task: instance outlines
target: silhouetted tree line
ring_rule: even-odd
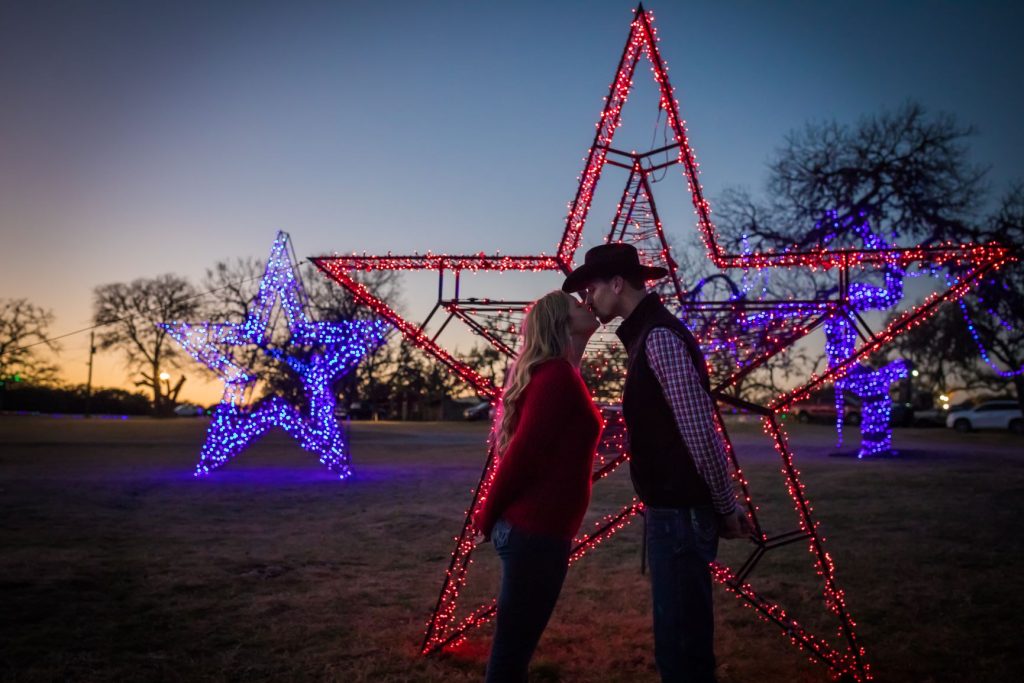
[[[103,325],[99,348],[120,350],[139,379],[137,384],[150,390],[154,412],[165,413],[173,407],[174,395],[184,381],[184,374],[173,380],[159,381],[161,373],[180,372],[185,368],[212,376],[212,372],[186,358],[180,347],[157,326],[157,322],[206,320],[241,323],[252,307],[265,267],[264,261],[252,258],[218,262],[206,272],[199,287],[174,274],[95,288],[95,323]],[[361,417],[375,416],[387,419],[443,419],[461,416],[462,407],[451,400],[454,393],[465,393],[447,369],[395,337],[368,356],[353,371],[339,379],[334,389],[342,412]],[[224,349],[263,378],[251,388],[250,402],[258,402],[271,395],[282,396],[301,408],[305,403],[304,388],[297,375],[284,362],[254,346]],[[365,307],[358,306],[346,289],[326,279],[310,265],[300,268],[311,318],[318,321],[364,320],[372,315]],[[397,306],[401,295],[399,273],[382,271],[360,274],[359,280],[378,296]],[[484,374],[495,378],[499,373],[497,352],[474,348],[464,358]],[[289,343],[289,332],[283,315],[276,316],[269,331],[269,346],[280,348]],[[312,350],[291,345],[288,352],[301,354]]]
[[[85,385],[70,386],[53,386],[29,383],[19,383],[9,387],[5,393],[3,409],[16,412],[121,415],[148,415],[152,413],[151,399],[144,393],[111,388],[98,389],[89,394]]]

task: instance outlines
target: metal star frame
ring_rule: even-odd
[[[352,474],[347,444],[334,413],[336,401],[333,391],[334,383],[357,365],[362,358],[380,345],[391,327],[383,321],[314,322],[310,319],[306,297],[287,233],[278,232],[256,297],[242,324],[169,322],[161,325],[192,357],[214,371],[225,383],[222,401],[214,411],[195,473],[201,477],[222,466],[274,427],[282,428],[305,449],[319,456],[320,462],[343,480]],[[245,406],[245,396],[259,378],[258,372],[237,362],[229,349],[254,346],[267,356],[286,363],[301,379],[307,401],[305,413],[278,396],[272,396],[253,406]],[[276,309],[285,312],[290,338],[280,347],[271,344],[272,315]]]
[[[771,534],[761,524],[751,491],[719,416],[718,424],[755,530],[752,552],[743,564],[735,569],[718,562],[711,564],[714,578],[765,619],[778,625],[787,639],[827,666],[832,674],[860,681],[872,677],[830,555],[825,548],[778,414],[819,386],[839,380],[900,334],[925,321],[942,303],[959,299],[983,275],[1011,260],[1010,251],[998,245],[942,245],[924,248],[836,249],[729,254],[720,246],[698,178],[698,168],[657,43],[652,13],[638,7],[565,224],[555,255],[519,256],[485,255],[357,255],[312,258],[323,272],[349,289],[358,300],[395,325],[410,342],[434,356],[483,395],[496,400],[499,388],[436,343],[438,335],[426,333],[426,323],[442,308],[449,314],[441,328],[457,317],[504,354],[512,355],[514,332],[526,302],[461,299],[458,289],[462,272],[570,272],[601,172],[609,165],[629,172],[607,240],[634,242],[648,263],[667,266],[673,275],[662,293],[683,319],[741,317],[759,312],[786,311],[786,315],[768,315],[769,322],[791,321],[758,337],[745,361],[712,389],[716,401],[757,414],[780,457],[784,481],[797,515],[793,529]],[[839,273],[838,296],[827,300],[748,301],[731,298],[708,300],[683,291],[653,198],[650,175],[678,163],[682,168],[709,259],[720,269],[806,268]],[[729,392],[741,379],[815,329],[838,317],[846,318],[862,340],[859,346],[821,375],[812,375],[804,384],[761,407],[742,400]],[[826,607],[838,620],[838,637],[847,644],[844,650],[808,630],[781,607],[758,593],[748,579],[766,552],[800,541],[807,542],[815,570],[822,583]],[[888,266],[906,270],[912,265],[960,266],[964,273],[944,292],[934,294],[877,332],[869,328],[850,301],[851,272],[866,267]],[[456,615],[458,595],[466,583],[474,546],[470,518],[487,494],[497,463],[492,446],[457,541],[421,650],[426,654],[459,644],[471,629],[489,621],[496,611],[495,601],[481,603],[459,619]],[[673,143],[642,153],[615,150],[612,143],[640,56],[649,60]],[[423,324],[411,324],[352,277],[353,270],[431,270],[439,273],[439,299]],[[593,477],[595,484],[627,460],[618,412],[605,410],[606,424]],[[629,523],[644,508],[636,499],[575,540],[570,561],[574,562]],[[455,298],[443,299],[444,277],[449,270],[455,277]],[[705,347],[715,348],[717,327],[711,325],[699,336]],[[660,163],[654,158],[675,151],[675,158]]]

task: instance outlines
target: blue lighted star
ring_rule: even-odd
[[[383,321],[314,322],[310,320],[306,307],[307,299],[298,273],[291,260],[288,233],[278,232],[256,297],[243,323],[165,323],[161,325],[193,358],[207,366],[225,381],[223,398],[213,415],[196,471],[197,476],[205,475],[224,464],[274,427],[281,428],[299,442],[304,449],[318,455],[321,462],[343,479],[351,474],[347,444],[334,415],[336,401],[332,388],[337,380],[355,367],[361,359],[381,344],[391,327]],[[245,393],[259,378],[258,372],[239,363],[226,349],[255,345],[266,355],[284,362],[301,378],[308,406],[306,415],[279,396],[272,396],[253,406],[243,406]],[[271,315],[279,301],[287,320],[290,336],[283,348],[270,347]]]

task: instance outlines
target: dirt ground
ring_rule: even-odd
[[[236,680],[481,681],[492,628],[482,627],[456,652],[424,658],[417,652],[484,458],[485,425],[457,423],[352,423],[353,479],[341,483],[283,434],[272,434],[205,480],[191,476],[207,424],[203,418],[170,420],[0,416],[0,679],[14,681],[232,681]],[[867,462],[835,454],[834,432],[825,425],[788,425],[797,463],[877,681],[1017,681],[1024,660],[1017,643],[1024,603],[1020,517],[1024,487],[1024,439],[1003,433],[956,434],[944,429],[896,431],[900,457]],[[574,566],[531,669],[531,681],[654,681],[647,577],[640,574],[639,524],[632,524]],[[827,670],[790,644],[786,635],[718,587],[716,636],[720,681],[827,681]],[[836,643],[837,622],[827,613],[807,545],[799,542],[766,554],[749,581],[817,634]],[[755,423],[734,423],[730,429],[766,527],[780,531],[796,525],[772,446]],[[499,577],[493,549],[481,548],[462,598],[466,607],[492,597]],[[627,475],[619,472],[598,484],[585,526],[633,498]],[[723,543],[720,560],[735,566],[750,552],[742,542]]]

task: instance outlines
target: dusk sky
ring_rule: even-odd
[[[218,260],[249,256],[265,258],[278,228],[289,231],[299,256],[358,251],[533,253],[555,249],[602,103],[626,38],[634,1],[555,2],[43,2],[0,4],[0,297],[24,297],[55,312],[54,336],[90,326],[94,286],[172,272],[198,280]],[[767,159],[788,133],[810,121],[836,119],[847,124],[913,100],[978,128],[971,144],[973,161],[991,168],[988,179],[995,197],[1024,175],[1024,51],[1020,40],[1024,3],[1014,2],[651,2],[665,57],[711,204],[727,186],[761,187]],[[64,339],[60,361],[69,382],[85,382],[88,332]],[[649,142],[656,106],[645,61],[631,103],[649,122],[637,135]],[[128,381],[121,358],[111,351],[97,356],[96,384],[121,386]],[[183,396],[210,403],[219,392],[191,374]],[[692,218],[666,227],[676,236],[694,229]],[[685,199],[685,182],[659,190]],[[534,296],[558,284],[553,278],[534,286]],[[598,230],[585,237],[584,247],[599,242]]]

